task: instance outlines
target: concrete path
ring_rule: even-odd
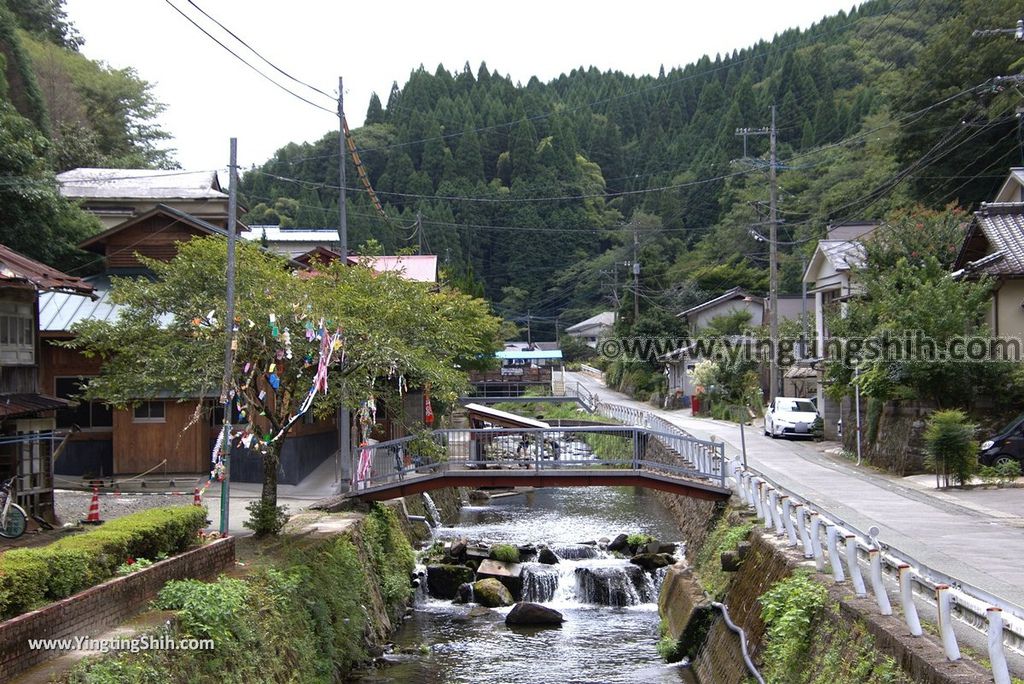
[[[1024,518],[1016,512],[1023,512],[1024,489],[976,490],[966,493],[937,492],[920,478],[901,478],[859,466],[826,452],[827,447],[815,442],[775,440],[764,436],[759,425],[745,428],[748,464],[824,511],[864,531],[876,524],[880,529],[879,541],[899,549],[926,566],[1024,607],[1024,584],[1021,580],[1024,560]],[[691,417],[689,410],[662,411],[608,389],[601,381],[583,373],[567,373],[567,383],[578,381],[603,401],[631,406],[653,412],[695,436],[725,441],[727,456],[740,458],[740,438],[738,424]]]

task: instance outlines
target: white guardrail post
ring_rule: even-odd
[[[857,540],[854,534],[845,534],[847,568],[852,581],[855,593],[859,597],[864,597],[867,593],[865,584],[860,569],[858,562],[857,547]]]
[[[868,552],[871,574],[872,589],[881,615],[892,615],[892,608],[885,589],[883,581],[881,559],[881,554],[878,548],[870,547]]]
[[[818,511],[812,511],[810,515],[810,536],[816,568],[818,572],[823,572],[825,568],[825,564],[824,553],[822,548],[820,535],[821,519]]]
[[[796,514],[797,526],[803,549],[803,554],[806,559],[812,558],[814,554],[808,527],[809,523],[807,519],[807,507],[800,503],[795,503],[794,506]]]
[[[948,660],[957,661],[961,659],[961,655],[952,625],[951,604],[951,591],[949,585],[939,584],[935,589],[938,606],[938,627],[945,654]]]
[[[987,633],[988,639],[988,650],[995,684],[1012,684],[1005,655],[1003,640],[1003,623],[1002,610],[997,607],[988,607],[987,611],[988,625]]]
[[[826,527],[827,541],[829,561],[835,582],[840,583],[845,580],[845,576],[839,556],[838,545],[838,528],[833,523],[828,523]]]
[[[782,516],[785,530],[788,540],[790,546],[796,546],[798,541],[791,514],[792,504],[791,498],[787,495],[782,495],[780,499],[782,503]]]
[[[920,637],[923,633],[916,606],[913,597],[913,572],[910,565],[905,563],[898,564],[898,575],[900,588],[901,602],[906,622],[912,636]]]

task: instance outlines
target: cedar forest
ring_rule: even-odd
[[[801,265],[829,223],[882,218],[894,212],[954,205],[970,210],[991,197],[1011,166],[1022,164],[1018,89],[991,80],[1024,68],[1024,47],[1011,39],[971,38],[973,29],[1014,26],[1020,5],[1009,0],[870,0],[851,10],[730,53],[641,77],[578,66],[550,82],[513,83],[496,65],[418,68],[382,98],[373,96],[363,124],[352,132],[365,168],[389,218],[383,221],[361,187],[349,160],[350,244],[387,252],[423,250],[438,255],[449,282],[491,301],[495,312],[541,339],[600,310],[618,308],[620,325],[636,333],[676,333],[676,312],[736,285],[763,294],[768,287],[768,187],[767,136],[738,136],[735,129],[767,127],[773,102],[778,108],[781,292],[799,292]],[[82,40],[65,19],[62,0],[0,0],[0,210],[5,244],[80,275],[93,265],[73,245],[99,226],[57,194],[52,174],[79,166],[174,166],[173,151],[161,147],[168,135],[152,123],[162,106],[139,74],[90,62],[77,51]],[[333,228],[337,217],[338,134],[335,130],[314,143],[286,145],[262,165],[245,171],[241,188],[248,224]],[[639,320],[634,321],[630,261],[635,248],[641,266]]]

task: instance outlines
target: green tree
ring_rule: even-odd
[[[367,398],[386,394],[402,376],[411,386],[431,386],[433,396],[441,403],[453,403],[466,382],[462,369],[472,367],[496,348],[499,321],[487,313],[485,303],[448,289],[437,291],[394,275],[338,263],[317,266],[317,277],[295,277],[285,259],[263,252],[257,245],[242,243],[238,246],[236,289],[237,352],[229,383],[263,460],[264,478],[261,498],[265,511],[277,508],[277,476],[281,445],[310,390],[323,348],[331,349],[326,392],[316,393],[311,410],[318,416],[330,416],[341,403],[355,409]],[[116,322],[90,321],[77,325],[71,346],[103,361],[99,376],[91,380],[85,394],[123,407],[170,390],[177,396],[203,396],[220,386],[223,368],[226,242],[218,237],[188,241],[171,262],[144,260],[156,279],[115,279],[112,300],[123,307]],[[331,337],[326,344],[311,334]]]

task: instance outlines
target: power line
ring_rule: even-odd
[[[274,80],[242,57],[210,33],[187,14],[171,2],[171,0],[164,0],[165,3],[173,9],[190,23],[218,45],[261,77],[274,85],[278,88],[291,95],[301,101],[320,110],[333,115],[337,114],[334,110],[326,108],[306,98]]]

